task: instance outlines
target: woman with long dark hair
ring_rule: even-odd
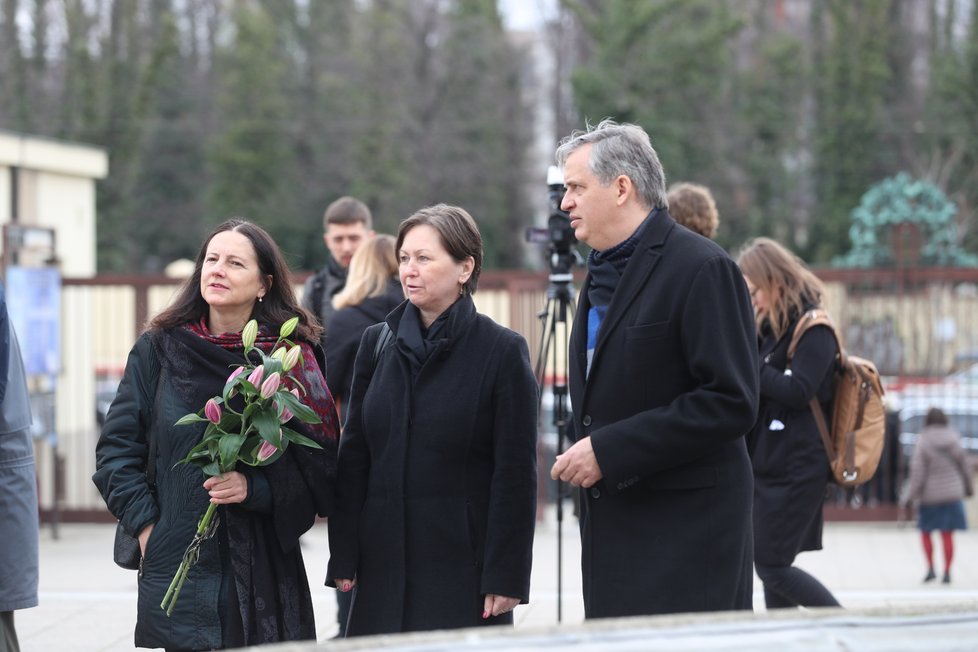
[[[316,637],[313,608],[298,538],[319,517],[331,513],[338,428],[333,402],[321,372],[318,323],[295,299],[287,266],[277,245],[263,229],[241,219],[230,219],[220,225],[206,239],[196,259],[194,271],[170,306],[154,319],[132,349],[117,394],[108,412],[96,450],[96,471],[93,478],[109,508],[125,530],[138,538],[143,560],[139,575],[135,645],[141,647],[192,650],[227,648]],[[296,315],[300,319],[292,338],[301,346],[301,362],[290,370],[304,403],[320,418],[316,424],[288,421],[288,427],[315,441],[320,448],[291,445],[271,465],[254,467],[240,464],[234,470],[204,479],[198,466],[179,463],[201,439],[205,424],[175,425],[182,416],[199,411],[211,397],[220,396],[233,367],[244,362],[243,328],[252,318],[260,324],[255,346],[269,354],[278,339],[280,325]],[[218,505],[216,534],[201,543],[197,562],[191,568],[171,616],[159,607],[184,552],[196,533],[198,520],[210,504]],[[155,483],[147,481],[149,464],[155,472]]]

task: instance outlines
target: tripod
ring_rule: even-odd
[[[573,322],[574,310],[571,272],[550,273],[545,307],[538,315],[543,325],[535,368],[535,373],[542,399],[548,378],[551,380],[553,421],[557,437],[555,454],[562,455],[569,422],[567,379],[568,334],[570,327],[567,317],[569,311]],[[564,483],[558,478],[556,484],[557,556],[557,623],[562,622],[562,535]],[[558,324],[564,325],[558,334]]]

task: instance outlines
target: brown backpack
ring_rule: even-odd
[[[798,322],[792,335],[787,354],[789,366],[802,335],[814,326],[825,325],[832,330],[839,348],[835,368],[835,387],[830,430],[817,397],[812,398],[810,406],[826,450],[834,479],[839,486],[849,487],[861,485],[872,478],[880,461],[885,440],[885,421],[884,392],[879,374],[873,362],[846,354],[834,325],[826,312],[820,308],[805,312]]]

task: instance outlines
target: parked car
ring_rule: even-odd
[[[978,385],[978,362],[951,374],[947,379],[949,383],[971,385]]]
[[[904,461],[907,465],[924,424],[925,415],[931,407],[940,407],[947,415],[951,425],[961,434],[963,447],[975,458],[975,463],[978,464],[978,393],[973,390],[963,391],[946,391],[901,396],[897,409],[899,424],[899,439]]]
[[[115,397],[121,379],[115,377],[113,378],[104,378],[96,380],[96,422],[99,428],[103,426],[108,409]]]

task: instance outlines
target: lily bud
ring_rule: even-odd
[[[293,387],[290,391],[296,398],[301,400],[301,397],[299,389],[295,387]]]
[[[227,384],[234,380],[238,376],[245,370],[245,366],[239,366],[233,370],[227,379],[225,384]]]
[[[264,377],[264,366],[257,366],[252,372],[249,376],[248,379],[249,382],[256,387],[260,386]]]
[[[299,317],[293,317],[283,323],[280,329],[280,338],[285,338],[292,334],[299,322]]]
[[[286,349],[284,346],[276,349],[272,352],[271,357],[280,361],[283,361],[286,354]]]
[[[259,462],[264,462],[273,456],[278,450],[274,445],[267,441],[264,440],[257,454],[257,458]]]
[[[283,360],[283,370],[288,371],[298,363],[301,352],[301,347],[298,345],[294,345],[286,354]]]
[[[280,374],[277,372],[270,375],[265,379],[261,386],[260,393],[262,398],[265,399],[269,398],[275,394],[278,389],[280,382]]]
[[[212,424],[220,424],[222,413],[220,406],[214,398],[210,398],[205,404],[204,411],[206,417]]]
[[[280,418],[280,423],[286,423],[293,418],[293,414],[288,407],[283,407],[282,412]]]
[[[258,324],[256,320],[252,319],[245,326],[242,332],[242,339],[243,345],[246,350],[252,348],[256,340],[258,329]]]

